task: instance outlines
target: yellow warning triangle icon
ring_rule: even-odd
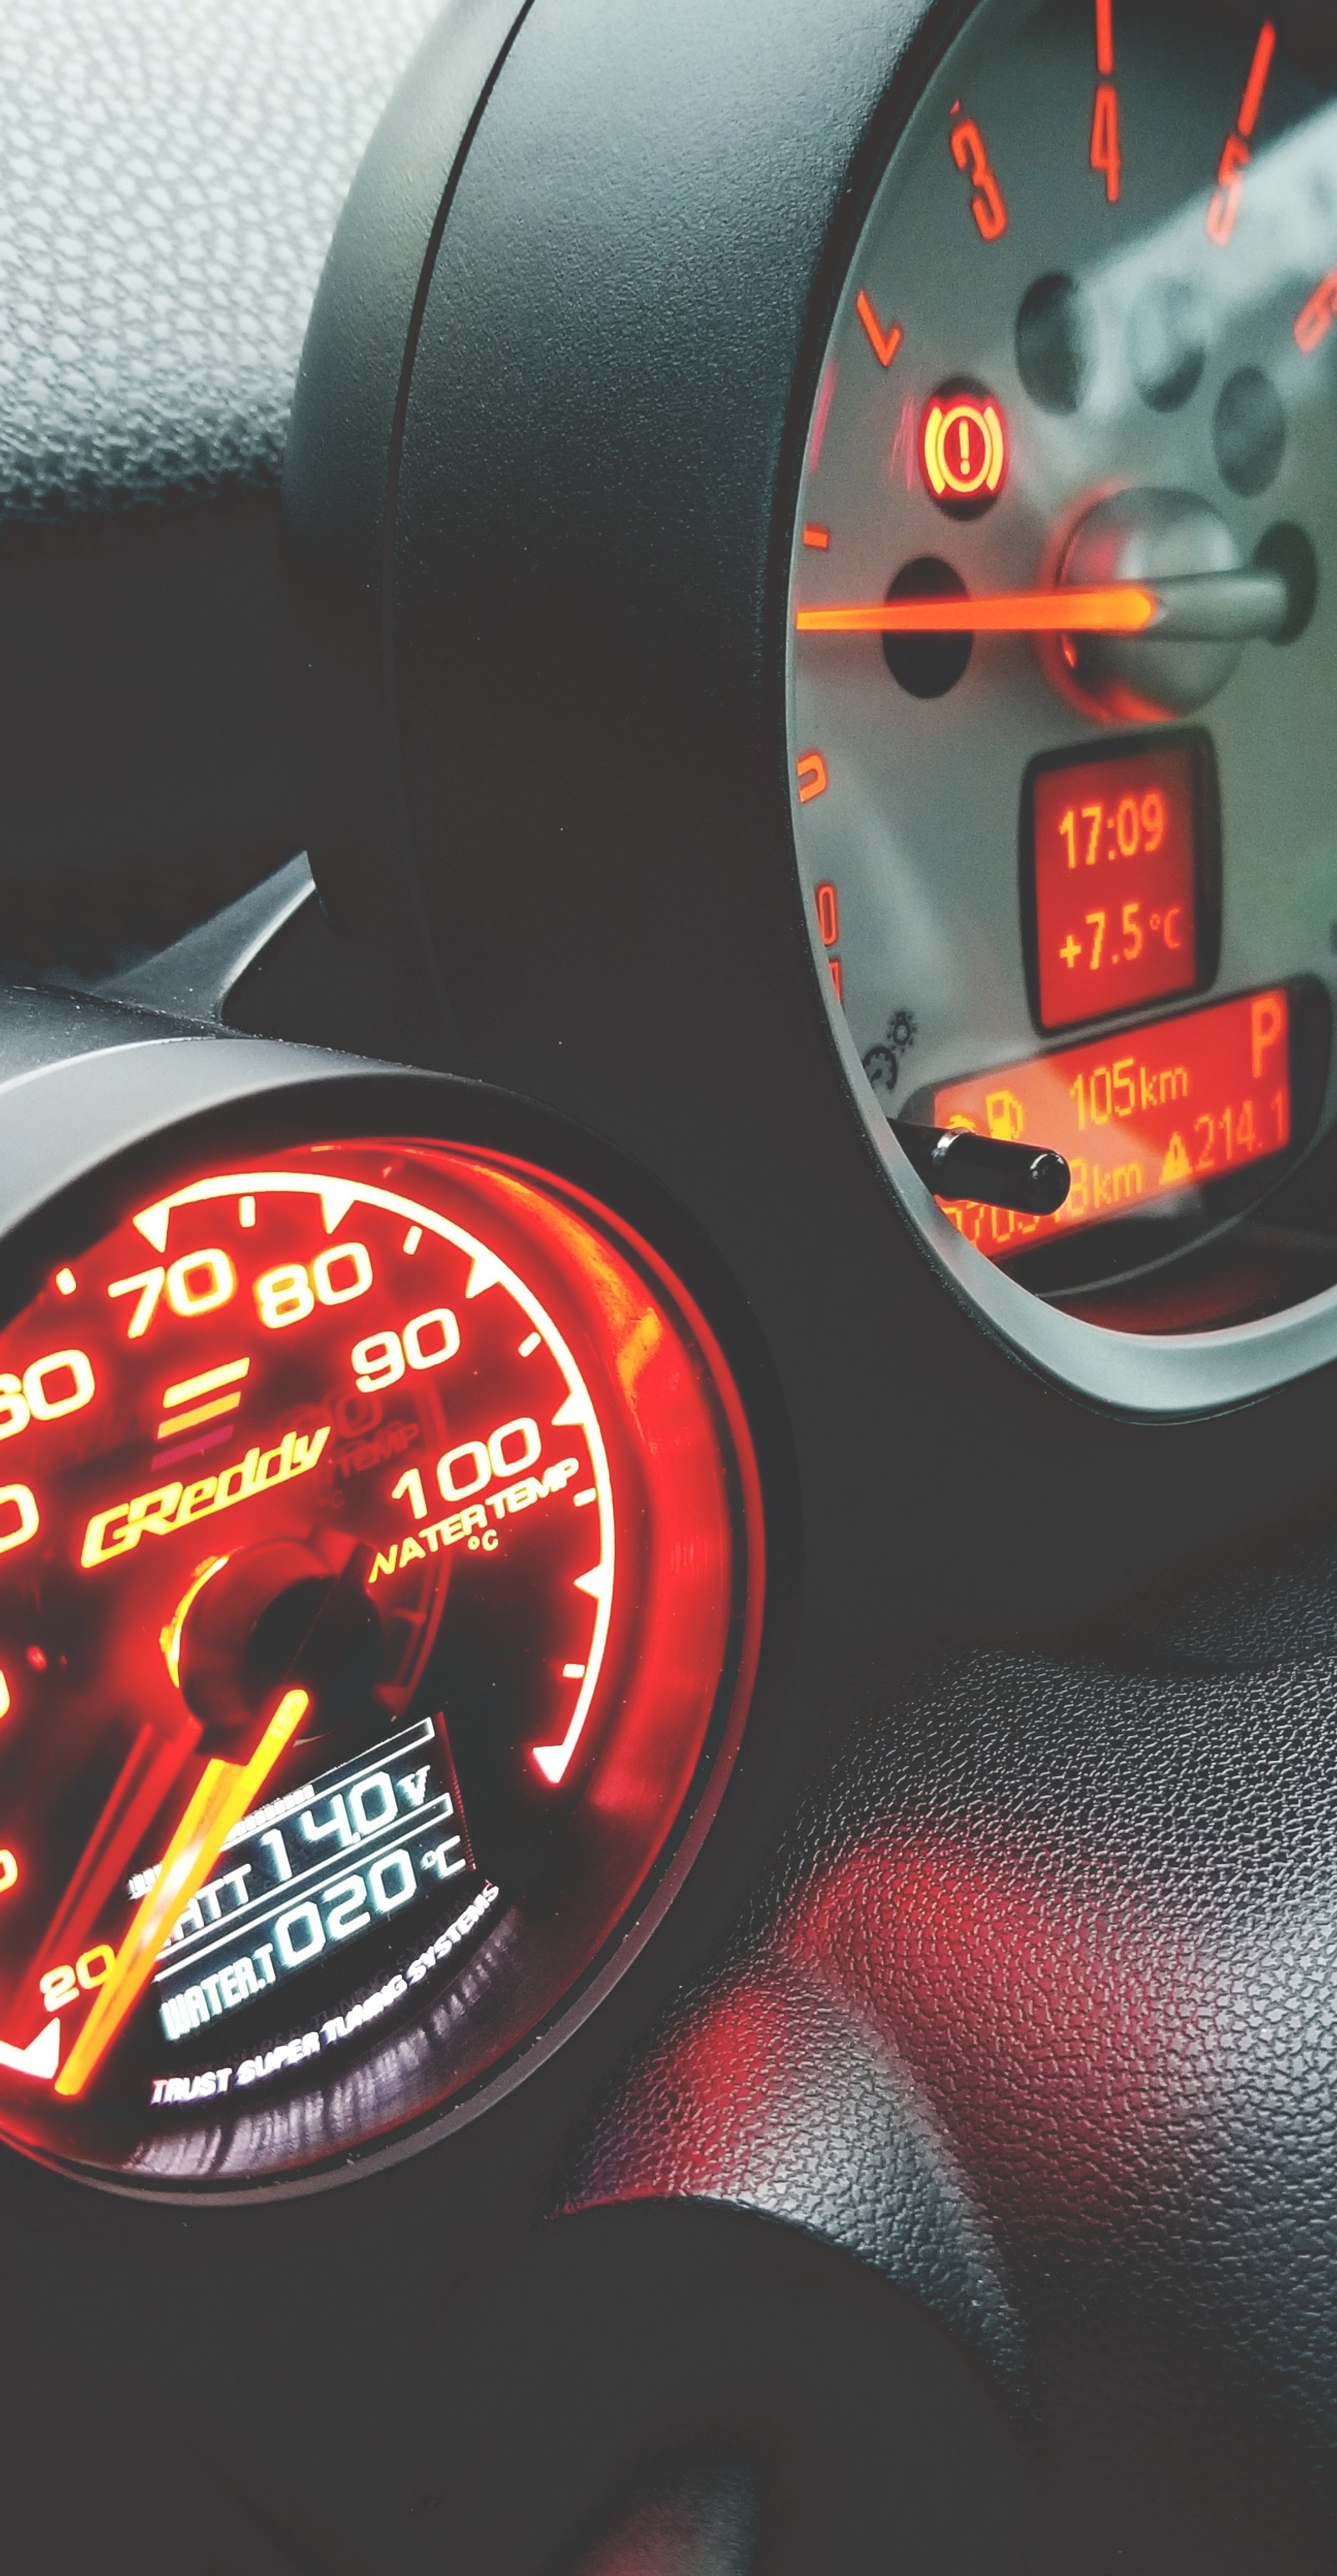
[[[1189,1180],[1193,1177],[1191,1164],[1181,1136],[1177,1131],[1172,1136],[1163,1163],[1160,1176],[1160,1185],[1164,1187]]]

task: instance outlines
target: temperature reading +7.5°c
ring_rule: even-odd
[[[1206,794],[1199,775],[1206,758],[1197,740],[1150,749],[1136,744],[1087,762],[1035,763],[1027,781],[1023,826],[1023,882],[1032,955],[1032,994],[1038,1026],[1057,1030],[1200,987],[1205,962]]]

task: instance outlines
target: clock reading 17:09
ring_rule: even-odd
[[[1035,1019],[1041,1029],[1061,1029],[1201,988],[1212,970],[1215,839],[1210,747],[1198,734],[1169,744],[1136,742],[1115,747],[1096,758],[1047,757],[1031,764],[1023,804],[1023,894]]]

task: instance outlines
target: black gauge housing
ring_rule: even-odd
[[[810,1536],[800,1671],[818,1697],[842,1696],[910,1635],[1029,1624],[1110,1595],[1136,1572],[1293,1485],[1337,1390],[1313,1340],[1264,1334],[1233,1373],[1217,1349],[1052,1320],[1082,1338],[1084,1389],[1016,1354],[977,1271],[930,1261],[908,1212],[932,1205],[895,1151],[827,1010],[792,854],[784,715],[785,580],[804,439],[837,294],[874,189],[921,88],[970,10],[838,0],[819,17],[690,5],[666,18],[539,0],[517,24],[496,22],[486,74],[471,51],[483,21],[444,23],[353,192],[312,323],[294,422],[284,506],[335,723],[321,754],[334,787],[312,859],[327,904],[363,936],[398,902],[432,952],[462,1068],[540,1092],[642,1158],[722,1248],[792,1386]],[[890,1584],[882,1532],[887,1460],[902,1460],[917,1507],[898,1516]],[[1092,1500],[1082,1531],[1058,1502],[1077,1479]]]

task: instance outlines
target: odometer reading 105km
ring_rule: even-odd
[[[589,1969],[654,1865],[744,1669],[757,1533],[742,1414],[703,1323],[651,1253],[602,1209],[521,1166],[437,1147],[366,1144],[301,1147],[258,1169],[244,1162],[168,1190],[58,1269],[0,1343],[0,2132],[65,2162],[165,2179],[228,2180],[300,2168],[368,2143],[477,2083]],[[450,2002],[465,1966],[485,2013]]]
[[[943,1086],[933,1096],[934,1123],[966,1128],[1014,1143],[1039,1141],[1064,1155],[1073,1176],[1068,1199],[1055,1215],[1033,1216],[970,1202],[949,1203],[944,1210],[959,1231],[990,1257],[1007,1258],[1043,1240],[1191,1192],[1286,1150],[1292,1140],[1291,1003],[1287,990],[1278,987]]]

